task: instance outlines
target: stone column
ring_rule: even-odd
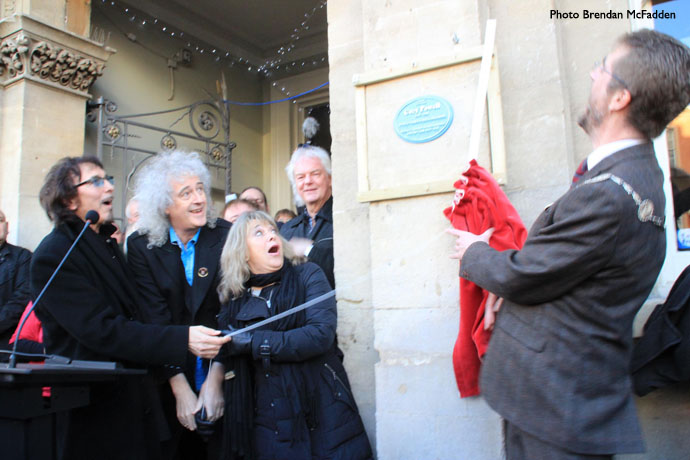
[[[85,104],[90,97],[88,91],[95,79],[102,74],[105,62],[114,50],[85,37],[90,27],[90,3],[86,1],[46,0],[27,0],[23,2],[4,0],[2,4],[0,27],[0,204],[10,223],[9,241],[33,250],[51,226],[38,201],[38,194],[45,174],[60,157],[82,155],[84,142]]]

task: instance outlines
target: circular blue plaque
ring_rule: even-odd
[[[400,138],[407,142],[414,143],[422,143],[431,141],[441,136],[448,130],[452,123],[453,119],[453,109],[449,102],[442,98],[431,95],[416,98],[404,104],[397,114],[394,120],[394,127],[395,131]]]

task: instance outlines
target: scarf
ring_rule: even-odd
[[[254,387],[252,355],[230,357],[225,360],[226,371],[233,370],[236,376],[224,383],[224,394],[226,407],[223,426],[223,451],[228,453],[228,458],[232,460],[250,460],[254,457],[252,448]],[[222,305],[218,318],[220,329],[232,324],[235,329],[249,326],[249,322],[237,321],[237,315],[245,304],[252,300],[251,287],[263,287],[274,283],[278,286],[271,286],[272,291],[270,315],[275,315],[303,303],[305,298],[305,288],[295,268],[288,259],[284,259],[283,267],[278,271],[266,274],[251,274],[245,285],[245,291],[243,295]],[[304,325],[305,312],[301,311],[264,326],[264,329],[284,331]]]

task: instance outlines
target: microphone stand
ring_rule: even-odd
[[[91,221],[98,221],[99,217],[97,211],[89,211],[86,216],[86,221],[84,226],[67,252],[53,273],[44,287],[39,294],[32,306],[24,316],[21,322],[18,326],[14,344],[13,343],[12,353],[9,358],[8,368],[16,368],[16,353],[21,331],[26,321],[36,307],[45,292],[66,260],[90,224],[94,223]]]

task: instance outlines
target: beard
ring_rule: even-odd
[[[600,126],[603,118],[602,114],[595,109],[590,106],[588,106],[578,119],[578,124],[587,134],[591,135],[596,128]]]
[[[592,135],[595,129],[599,127],[602,123],[604,116],[602,112],[594,107],[591,100],[584,111],[578,119],[578,124],[588,135]]]
[[[101,214],[100,219],[103,224],[110,224],[114,222],[114,215],[112,207],[107,211],[103,211]]]

